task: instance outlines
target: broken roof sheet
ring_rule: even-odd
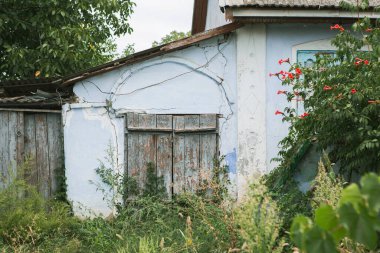
[[[220,0],[220,5],[223,7],[265,7],[284,8],[288,7],[305,8],[339,8],[341,0]],[[380,6],[380,0],[369,0],[370,7],[376,7]],[[358,0],[344,0],[347,2],[352,4],[356,4]]]

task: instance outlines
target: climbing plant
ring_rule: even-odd
[[[338,33],[331,43],[337,48],[335,54],[322,54],[316,55],[316,62],[311,66],[305,66],[299,63],[291,64],[289,59],[281,59],[278,63],[282,65],[289,64],[289,70],[270,74],[273,77],[277,77],[287,89],[277,91],[278,95],[285,96],[289,102],[296,100],[299,103],[303,104],[304,113],[298,114],[293,106],[289,106],[283,109],[279,109],[274,113],[290,124],[289,135],[280,142],[281,150],[278,156],[282,167],[289,168],[296,153],[306,142],[315,142],[324,149],[329,150],[329,156],[333,162],[339,162],[341,171],[345,173],[350,181],[353,170],[363,174],[368,171],[376,171],[380,169],[380,33],[379,23],[365,18],[354,23],[350,29],[337,24],[330,27],[331,33]]]

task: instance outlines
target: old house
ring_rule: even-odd
[[[357,14],[341,9],[336,0],[286,0],[282,1],[236,0],[196,0],[194,6],[193,33],[191,37],[154,48],[72,75],[47,81],[70,93],[69,100],[62,101],[62,121],[64,140],[64,156],[69,198],[78,209],[79,203],[99,213],[107,214],[110,210],[103,200],[102,195],[90,181],[99,181],[95,170],[99,165],[99,160],[105,160],[107,147],[112,147],[114,157],[112,167],[138,179],[143,183],[146,173],[146,163],[153,162],[158,175],[163,175],[169,195],[195,188],[202,176],[213,167],[213,158],[224,155],[233,186],[231,192],[238,198],[243,196],[249,179],[270,171],[277,165],[270,160],[278,154],[278,143],[287,133],[287,126],[273,112],[288,105],[285,98],[277,95],[280,84],[278,80],[270,78],[268,74],[282,70],[277,60],[290,57],[291,62],[309,63],[315,59],[315,53],[319,51],[335,51],[329,40],[337,33],[329,29],[331,25],[337,23],[348,25],[357,18]],[[380,16],[371,9],[359,15],[376,18]],[[380,0],[371,1],[372,8],[380,4]],[[30,95],[30,90],[25,90],[25,95]]]

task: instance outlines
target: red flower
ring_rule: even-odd
[[[332,87],[325,85],[323,89],[325,91],[332,90]]]
[[[286,59],[281,59],[277,62],[281,65],[283,63],[289,63],[290,61],[290,59],[288,58]]]
[[[301,75],[302,73],[302,72],[300,68],[296,68],[295,70],[297,75]]]
[[[286,91],[282,90],[278,90],[277,92],[278,96],[280,94],[286,94]]]
[[[304,114],[300,115],[300,118],[303,119],[308,116],[309,116],[309,113],[305,112]]]
[[[283,115],[284,113],[278,110],[275,112],[275,115]]]
[[[346,29],[342,28],[344,27],[338,24],[335,25],[330,27],[330,30],[338,30],[343,31]]]
[[[354,94],[358,91],[357,90],[353,88],[352,90],[351,88],[351,93]]]
[[[294,79],[294,75],[292,73],[288,73],[288,78],[293,79]]]
[[[358,65],[362,63],[366,65],[370,64],[369,63],[369,61],[368,60],[364,60],[356,57],[355,60],[355,65]]]

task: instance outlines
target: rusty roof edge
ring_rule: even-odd
[[[245,25],[239,22],[235,22],[223,26],[200,33],[194,35],[189,37],[166,44],[139,52],[120,59],[115,60],[110,62],[96,67],[67,76],[62,78],[63,80],[60,86],[67,87],[77,82],[99,74],[105,73],[121,67],[136,63],[153,58],[160,55],[182,49],[189,47],[194,44],[211,38],[217,36],[225,34],[233,31]]]
[[[171,52],[189,47],[196,43],[221,35],[231,32],[243,26],[243,23],[235,22],[217,28],[193,35],[189,37],[166,44],[135,53],[126,57],[115,60],[95,67],[72,74],[61,77],[52,78],[48,78],[20,80],[12,80],[0,82],[0,87],[5,89],[29,87],[33,86],[38,87],[42,85],[53,85],[58,88],[64,88],[69,87],[77,82],[99,74],[105,73],[121,67],[136,63],[156,57]]]

